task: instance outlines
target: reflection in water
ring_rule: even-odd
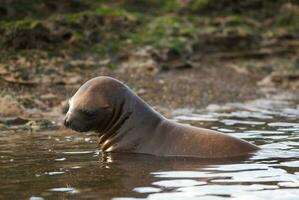
[[[65,129],[38,133],[20,132],[0,132],[0,199],[61,199],[65,198],[108,199],[184,199],[245,199],[256,200],[269,198],[274,199],[298,199],[299,193],[299,106],[294,99],[284,96],[258,100],[243,104],[211,105],[205,110],[196,111],[183,109],[174,111],[174,120],[198,126],[202,126],[221,131],[247,140],[260,146],[262,150],[248,157],[231,160],[222,159],[212,160],[189,158],[159,157],[136,154],[124,154],[102,153],[97,150],[96,137],[91,135],[75,133]]]

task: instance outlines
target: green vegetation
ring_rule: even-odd
[[[299,30],[299,4],[291,0],[285,1],[279,0],[274,2],[270,0],[260,1],[252,1],[248,0],[240,1],[222,0],[224,1],[208,0],[179,1],[175,0],[160,1],[152,0],[126,0],[122,1],[90,0],[73,1],[65,0],[59,2],[14,0],[9,3],[0,6],[4,14],[9,8],[18,11],[22,8],[26,8],[26,17],[16,11],[16,16],[4,16],[0,22],[0,36],[3,35],[0,44],[9,44],[4,47],[18,51],[28,48],[56,49],[72,50],[75,56],[81,53],[92,53],[100,55],[116,55],[116,52],[142,46],[151,46],[157,49],[174,49],[180,52],[193,42],[204,40],[205,36],[213,37],[255,35],[279,35]],[[32,39],[46,40],[42,46],[31,45],[14,45],[9,43],[12,39],[7,37],[4,33],[16,28],[21,32],[24,28],[28,33],[32,28]],[[42,32],[33,28],[40,23],[49,33]],[[22,44],[28,42],[26,37]],[[52,48],[45,48],[48,44]],[[19,34],[20,37],[27,34]]]
[[[0,27],[4,29],[18,28],[25,27],[31,27],[33,25],[38,24],[36,23],[41,22],[41,20],[29,18],[25,18],[27,19],[12,21],[0,21]]]
[[[184,48],[187,42],[187,35],[192,36],[196,31],[194,25],[186,20],[175,15],[167,15],[163,16],[160,16],[150,20],[144,26],[140,27],[136,33],[131,34],[131,38],[133,44],[142,45],[148,45],[152,46],[156,48],[173,48],[177,50],[180,50]]]

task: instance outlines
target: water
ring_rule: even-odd
[[[227,104],[223,106],[213,105],[204,110],[179,109],[174,111],[174,120],[196,126],[205,127],[224,132],[247,140],[260,146],[262,150],[248,158],[224,160],[205,160],[185,158],[169,158],[130,154],[103,154],[97,150],[96,137],[92,134],[81,134],[62,129],[35,133],[25,132],[0,132],[0,199],[29,199],[33,200],[50,199],[155,199],[163,200],[176,199],[207,199],[220,200],[233,199],[256,200],[269,198],[274,199],[299,200],[299,104],[296,98],[284,95],[271,97],[242,104]]]

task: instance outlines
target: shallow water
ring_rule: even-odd
[[[223,106],[213,105],[204,110],[180,109],[174,111],[174,120],[185,123],[221,131],[247,140],[260,146],[262,150],[247,158],[228,160],[207,160],[180,158],[170,158],[149,156],[133,154],[103,154],[97,150],[96,138],[94,135],[80,134],[65,130],[55,130],[35,133],[25,132],[0,132],[0,199],[30,199],[34,200],[47,199],[143,199],[157,199],[161,200],[178,199],[247,199],[252,200],[263,199],[299,199],[299,104],[296,97],[285,95],[281,96],[275,96],[242,104],[227,104]]]

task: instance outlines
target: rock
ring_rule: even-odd
[[[69,85],[81,83],[82,81],[82,77],[80,76],[72,76],[65,78],[64,83]]]
[[[103,18],[103,26],[112,28],[113,29],[124,30],[129,31],[135,28],[138,23],[139,23],[136,18],[125,16],[114,16],[110,15],[112,16],[107,16]]]
[[[249,73],[247,69],[244,67],[233,64],[232,64],[228,67],[230,67],[238,73],[243,74],[248,74]]]
[[[74,25],[73,26],[74,22],[68,22],[64,17],[60,17],[55,20],[47,22],[46,21],[46,26],[53,35],[58,38],[62,41],[66,42],[71,40],[73,36],[73,32],[72,27],[76,30],[76,29],[80,28]]]
[[[50,128],[55,126],[55,122],[51,121],[47,119],[39,119],[41,120],[30,121],[26,123],[26,127],[27,126],[32,130],[38,130],[46,128]]]
[[[53,44],[59,41],[52,35],[48,28],[46,28],[43,24],[39,23],[36,24],[35,24],[30,27],[17,27],[10,29],[7,30],[2,38],[2,42],[3,46],[7,48],[20,49],[44,49],[49,47],[49,44]]]
[[[46,94],[42,95],[41,95],[40,99],[41,97],[41,100],[45,101],[49,101],[57,99],[57,96],[51,93]]]
[[[19,117],[11,117],[13,118],[8,118],[0,119],[0,122],[5,125],[9,126],[18,125],[23,125],[25,124],[30,120]]]
[[[258,83],[258,85],[263,86],[269,87],[274,86],[279,86],[291,89],[298,89],[299,87],[299,72],[287,72],[281,73],[277,72],[273,72]]]
[[[128,54],[126,60],[122,62],[120,69],[121,70],[128,70],[126,69],[132,70],[136,73],[149,73],[154,74],[158,72],[158,65],[156,61],[153,58],[151,54],[151,49],[149,48],[142,48]]]
[[[30,112],[28,111],[34,109],[39,109],[44,111],[49,110],[49,107],[43,101],[47,101],[42,99],[42,101],[36,96],[34,95],[23,95],[18,97],[18,101],[24,106],[25,112],[26,113]],[[42,95],[41,94],[41,98],[44,96],[46,97],[48,95]],[[50,97],[51,96],[47,97],[50,98]]]
[[[146,90],[143,88],[139,89],[136,93],[139,95],[143,95],[146,94]]]
[[[184,61],[178,60],[173,62],[160,64],[160,65],[161,70],[165,70],[178,69],[176,70],[184,69],[188,69],[193,67],[191,63],[187,61]]]
[[[0,64],[0,75],[7,75],[9,72],[4,64]]]
[[[256,84],[259,86],[266,87],[273,87],[274,85],[273,81],[272,83],[272,79],[271,75],[269,75],[265,77],[264,78]]]
[[[192,63],[187,60],[189,60],[187,57],[187,52],[185,56],[184,53],[178,51],[174,49],[163,49],[165,50],[157,51],[152,51],[153,55],[153,56],[157,62],[160,70],[164,70],[181,69],[186,69],[191,68],[193,67]]]
[[[75,0],[62,0],[58,1],[40,0],[29,1],[25,0],[5,0],[1,1],[0,8],[0,16],[1,20],[5,21],[14,20],[21,20],[27,17],[34,18],[46,18],[54,14],[63,13],[72,13],[81,11],[90,7],[87,4],[81,1]]]
[[[0,117],[15,117],[21,115],[24,111],[21,105],[14,99],[10,96],[3,96],[5,97],[0,97],[0,109],[1,107],[0,113]]]
[[[34,79],[28,80],[26,80],[20,77],[14,76],[13,74],[9,74],[11,75],[1,77],[6,81],[6,82],[16,84],[30,86],[36,86],[38,84],[38,80]]]

